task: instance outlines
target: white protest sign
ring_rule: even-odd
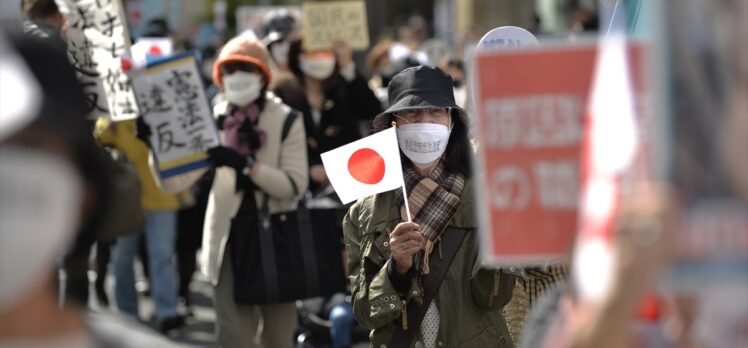
[[[306,50],[319,50],[330,49],[334,41],[339,40],[345,42],[353,50],[363,50],[369,47],[369,38],[366,7],[364,1],[335,1],[333,2],[306,2],[302,4],[303,25],[305,34],[303,43]]]
[[[195,54],[187,53],[168,58],[149,64],[146,70],[133,73],[133,84],[137,99],[145,121],[151,128],[150,144],[152,153],[155,158],[161,189],[166,192],[181,192],[188,188],[206,171],[208,166],[206,150],[219,145],[218,133],[213,118],[212,112],[203,88]]]
[[[494,29],[485,34],[481,39],[478,45],[478,50],[516,48],[531,47],[535,47],[539,46],[537,38],[531,33],[525,29],[514,26],[502,26]]]
[[[121,57],[128,55],[130,44],[129,35],[121,2],[117,0],[55,0],[60,10],[68,21],[67,37],[70,60],[76,69],[88,102],[90,116],[97,117],[106,114],[113,120],[118,121],[136,118],[139,113],[129,77],[123,71]]]

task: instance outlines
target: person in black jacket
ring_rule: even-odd
[[[368,85],[366,80],[355,66],[350,49],[343,43],[337,42],[331,50],[307,52],[302,49],[302,39],[296,39],[290,43],[288,62],[291,73],[277,77],[273,90],[285,103],[303,113],[307,137],[308,157],[310,173],[310,189],[314,195],[323,191],[330,185],[320,159],[320,154],[361,138],[362,132],[358,124],[362,121],[370,121],[372,117],[381,112],[381,105]]]

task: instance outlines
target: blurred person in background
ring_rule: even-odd
[[[420,60],[418,55],[410,55],[398,56],[393,49],[393,43],[389,40],[383,40],[372,48],[366,58],[366,67],[371,73],[371,77],[368,84],[380,101],[383,110],[389,106],[387,91],[388,85],[391,79],[401,71],[407,68],[421,65],[427,62]]]
[[[453,83],[453,88],[456,104],[461,107],[465,107],[467,95],[466,78],[466,74],[463,62],[460,59],[452,57],[445,57],[439,64],[440,68],[451,76]]]
[[[22,11],[24,32],[31,35],[49,40],[51,45],[66,52],[67,48],[64,37],[64,28],[66,25],[66,19],[59,10],[54,0],[22,0]]]
[[[267,12],[264,16],[262,22],[263,37],[262,42],[268,49],[278,72],[285,73],[289,72],[288,59],[288,53],[291,39],[298,28],[298,21],[290,10],[286,9],[278,9]]]
[[[203,235],[201,268],[215,289],[216,333],[219,344],[224,347],[250,347],[257,343],[264,347],[291,347],[298,318],[294,302],[257,305],[247,305],[236,302],[236,266],[232,263],[249,251],[237,249],[239,244],[232,242],[231,235],[257,231],[259,209],[266,203],[270,214],[295,210],[294,200],[306,190],[308,184],[307,157],[303,120],[268,89],[272,79],[269,66],[270,54],[261,42],[246,36],[237,36],[229,41],[221,50],[213,69],[214,81],[222,90],[227,100],[214,107],[223,145],[209,150],[209,159],[216,168],[208,202]]]
[[[303,113],[308,153],[309,187],[313,195],[321,198],[328,197],[335,202],[339,201],[332,190],[321,162],[320,154],[359,139],[362,135],[358,126],[359,120],[367,120],[381,111],[381,106],[362,74],[357,69],[352,58],[352,52],[345,43],[337,42],[331,50],[307,52],[303,50],[302,39],[296,39],[291,42],[289,50],[289,67],[293,75],[280,78],[275,82],[273,90],[286,104]]]
[[[216,99],[220,92],[220,88],[218,88],[212,80],[213,68],[219,49],[213,46],[208,46],[201,49],[200,57],[201,71],[203,83],[206,90],[206,96],[211,103],[211,107],[221,101]]]
[[[572,37],[599,31],[599,18],[598,14],[584,7],[580,7],[573,11],[573,12],[569,22],[569,32]]]
[[[104,289],[104,282],[106,275],[110,252],[110,242],[113,233],[118,234],[139,221],[133,212],[141,209],[137,207],[127,207],[122,209],[121,205],[131,202],[121,197],[132,193],[120,190],[131,190],[130,186],[114,183],[107,188],[111,191],[109,203],[112,208],[104,215],[102,223],[96,231],[91,230],[80,233],[74,245],[64,258],[62,267],[65,276],[60,277],[61,298],[64,305],[69,300],[76,301],[79,305],[86,306],[88,302],[89,281],[88,277],[90,248],[96,242],[96,274],[95,287],[97,298],[100,304],[104,306],[108,305],[108,299]],[[67,44],[64,32],[66,25],[66,19],[60,12],[54,0],[23,0],[21,4],[22,15],[25,19],[23,30],[25,34],[41,39],[53,47],[63,52],[67,52]],[[108,167],[115,180],[129,174],[121,162],[114,161],[111,156],[101,149],[100,153],[105,154],[102,165]],[[87,120],[87,124],[92,132],[94,125],[94,121]],[[117,226],[112,225],[127,220],[129,224]]]
[[[136,136],[137,120],[131,120],[112,122],[101,117],[96,124],[95,134],[99,143],[117,148],[126,154],[135,167],[141,184],[142,194],[141,201],[146,217],[145,226],[142,231],[119,237],[112,250],[112,265],[115,282],[115,298],[119,310],[135,318],[139,318],[138,297],[135,286],[134,260],[138,251],[140,238],[145,238],[148,257],[143,266],[149,270],[150,288],[155,304],[155,317],[157,330],[166,333],[184,325],[184,317],[177,312],[177,278],[176,265],[174,260],[177,228],[176,213],[181,205],[176,195],[161,191],[156,183],[148,163],[149,146]]]
[[[74,303],[60,308],[54,283],[55,261],[76,239],[76,231],[95,231],[106,208],[106,183],[109,179],[101,152],[95,144],[85,120],[86,105],[82,90],[64,53],[34,38],[14,38],[12,44],[32,73],[25,76],[22,66],[5,46],[4,38],[0,36],[0,65],[3,100],[0,113],[0,193],[0,313],[0,347],[117,347],[172,346],[168,341],[148,333],[136,322],[103,313],[87,313]],[[5,100],[12,87],[16,93],[15,106],[11,107]],[[23,125],[9,130],[7,126],[20,118],[25,119]],[[19,113],[19,117],[9,118],[9,109]],[[39,85],[36,96],[31,85]],[[10,82],[15,82],[13,86],[5,86]]]

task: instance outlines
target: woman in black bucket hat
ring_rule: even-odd
[[[471,151],[467,133],[469,121],[467,113],[455,104],[451,78],[440,69],[428,65],[405,69],[394,77],[388,87],[390,107],[373,119],[372,129],[379,130],[396,125],[403,163],[403,171],[412,221],[408,221],[404,198],[400,189],[361,199],[351,207],[343,222],[351,283],[353,308],[358,322],[371,330],[372,347],[513,347],[501,310],[511,297],[515,279],[513,275],[500,270],[482,269],[477,261],[478,249],[476,238],[477,221],[473,208],[473,192],[470,168]]]

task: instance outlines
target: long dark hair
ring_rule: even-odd
[[[457,110],[452,109],[451,113],[451,117],[453,125],[444,155],[446,159],[445,164],[445,172],[452,174],[461,174],[467,178],[472,177],[472,153],[470,141],[468,135],[467,125],[464,123]],[[401,159],[404,169],[414,165],[412,161],[400,151]],[[393,120],[395,116],[390,116]]]

